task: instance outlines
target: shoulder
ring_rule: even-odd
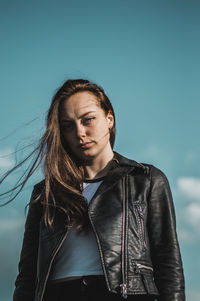
[[[37,208],[41,210],[42,205],[42,201],[44,193],[45,184],[45,180],[43,180],[34,185],[31,196],[30,202],[28,204],[29,207],[32,207]]]
[[[157,178],[163,179],[167,179],[167,178],[164,172],[159,168],[151,164],[147,163],[139,163],[142,164],[148,171],[148,173],[152,179]]]
[[[117,165],[121,167],[126,168],[131,171],[132,170],[139,171],[137,172],[147,173],[148,171],[148,167],[143,164],[136,161],[132,159],[130,159],[116,152],[114,152],[114,160],[116,161]]]
[[[148,174],[150,183],[150,187],[151,191],[152,192],[160,194],[167,194],[169,197],[171,194],[171,190],[169,182],[167,177],[163,171],[153,165],[145,163],[141,163],[148,169]]]
[[[153,165],[148,163],[138,162],[132,159],[130,159],[119,154],[115,152],[114,158],[117,159],[120,165],[126,165],[134,168],[131,169],[135,172],[133,173],[138,173],[143,174],[150,178],[151,181],[159,181],[168,182],[167,178],[165,174],[162,170],[157,167]]]

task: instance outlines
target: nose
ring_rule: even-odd
[[[76,127],[76,134],[77,138],[82,138],[86,136],[85,129],[83,125],[81,124],[77,124]]]

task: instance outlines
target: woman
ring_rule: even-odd
[[[140,164],[124,157],[113,151],[115,136],[115,118],[112,106],[102,88],[86,80],[67,80],[53,98],[47,117],[46,131],[39,146],[39,154],[34,164],[33,169],[43,161],[45,179],[34,187],[30,203],[25,229],[18,274],[15,284],[14,301],[92,300],[96,298],[104,300],[120,300],[127,298],[134,301],[141,300],[184,301],[184,281],[181,258],[176,233],[174,208],[168,181],[163,173],[152,165]]]

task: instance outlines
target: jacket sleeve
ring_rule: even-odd
[[[181,256],[177,238],[175,214],[171,191],[166,176],[158,169],[152,166],[150,169],[151,181],[151,189],[149,199],[148,222],[149,237],[150,241],[152,261],[154,268],[154,277],[160,296],[156,299],[159,301],[185,301],[184,284],[184,279]]]
[[[39,230],[39,226],[41,214],[41,205],[37,202],[31,205],[31,201],[35,198],[36,194],[36,189],[34,189],[32,194],[25,226],[25,230],[24,235],[22,247],[18,268],[19,272],[16,279],[15,284],[15,288],[13,297],[13,301],[34,301],[35,295],[35,291],[37,271],[37,256],[38,252]]]

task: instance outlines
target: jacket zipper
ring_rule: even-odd
[[[140,273],[141,271],[141,269],[145,269],[149,270],[153,272],[153,268],[149,266],[137,263],[135,263],[135,271],[136,273]]]
[[[100,241],[94,225],[89,213],[89,210],[88,211],[88,216],[94,232],[96,237],[98,247],[101,260],[104,272],[104,275],[109,289],[110,291],[110,287],[107,275],[106,269],[104,265],[104,262],[102,253],[100,244],[99,240]],[[89,209],[89,207],[87,208]]]
[[[126,300],[127,296],[127,286],[125,276],[125,241],[126,223],[126,190],[125,192],[126,187],[125,182],[125,178],[123,178],[122,181],[122,204],[123,208],[122,215],[122,263],[121,261],[122,267],[122,282],[120,285],[120,291],[124,299],[125,298]],[[99,238],[94,226],[94,225],[90,216],[89,211],[88,212],[89,219],[90,221],[97,239],[98,248],[99,248],[100,255],[104,270],[105,278],[107,282],[109,288],[110,290],[110,287],[107,275],[106,270],[103,263],[103,258],[99,241]]]
[[[126,187],[125,182],[125,178],[123,178],[122,181],[122,204],[123,208],[122,215],[122,263],[121,261],[122,267],[122,282],[120,285],[120,291],[124,299],[125,298],[126,300],[127,296],[127,286],[125,276],[125,242],[126,224],[126,190],[125,192]],[[109,288],[110,290],[110,286],[109,284],[107,275],[106,270],[103,263],[103,258],[99,241],[99,238],[89,213],[88,211],[88,215],[95,234],[97,239],[97,242],[100,254],[101,259],[104,269],[105,278],[107,282]]]
[[[141,240],[143,245],[144,251],[146,248],[145,234],[144,221],[144,216],[141,205],[137,203],[136,206],[137,211],[139,216],[139,218],[141,229]]]
[[[49,265],[47,273],[45,279],[41,295],[40,300],[41,301],[42,301],[44,294],[45,289],[47,281],[49,276],[52,263],[55,257],[62,245],[64,241],[65,240],[68,233],[68,229],[62,238],[58,246],[55,250],[52,257],[50,262]]]
[[[123,178],[122,181],[122,203],[123,207],[122,218],[122,263],[121,261],[122,269],[122,282],[120,285],[121,293],[124,299],[125,298],[126,300],[127,296],[127,286],[125,276],[125,243],[126,225],[126,191],[125,178]]]

